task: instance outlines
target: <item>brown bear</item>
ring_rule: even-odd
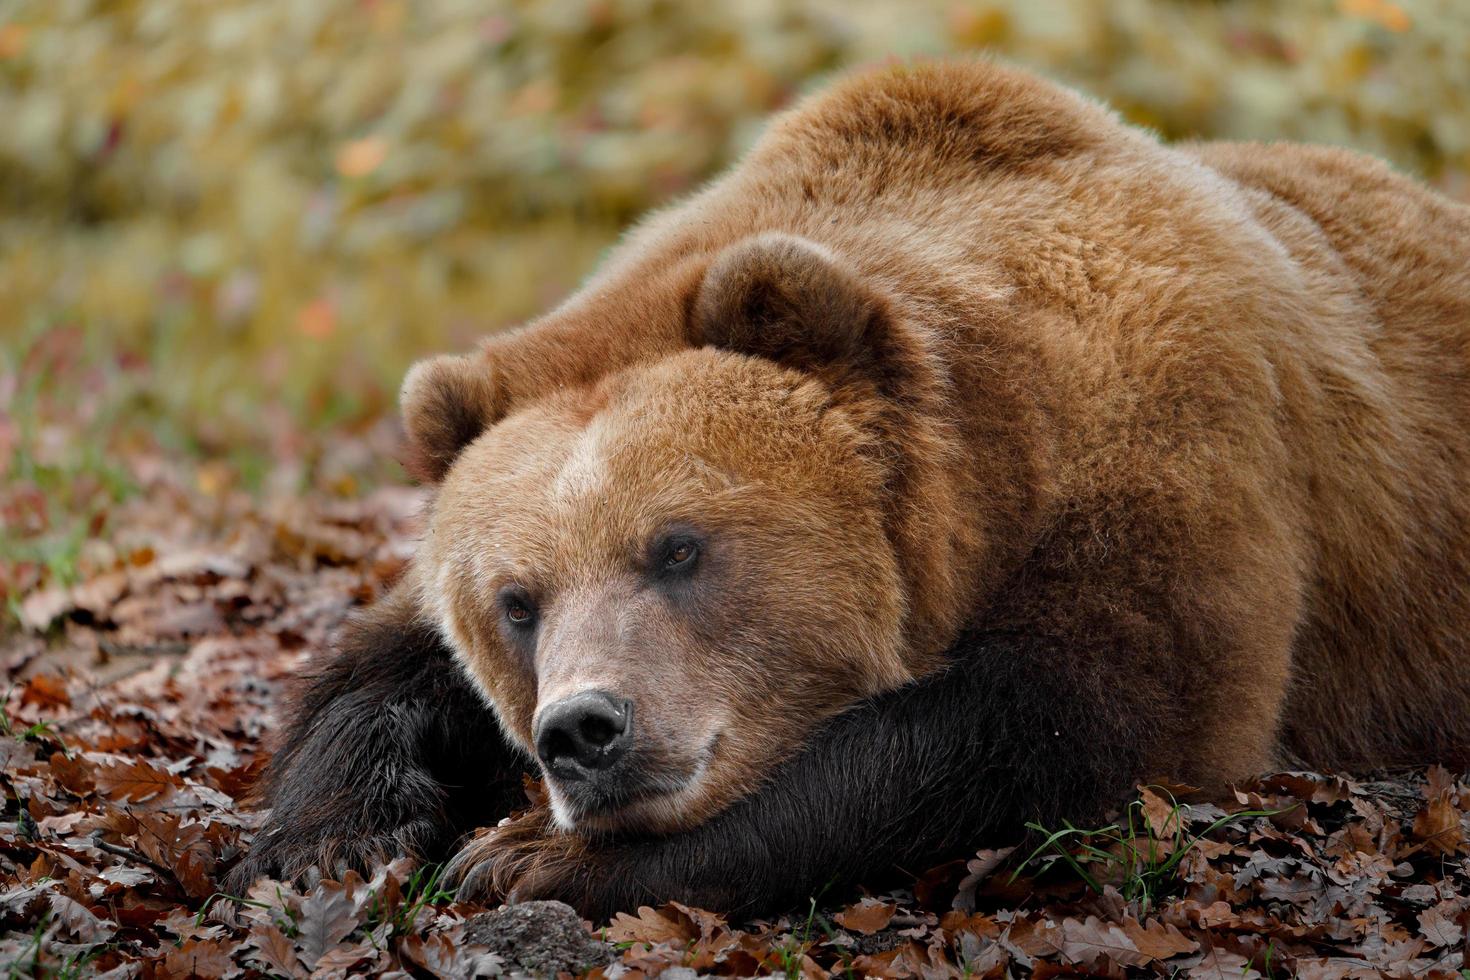
[[[591,915],[668,898],[739,912],[800,900],[828,884],[933,863],[1024,822],[1096,817],[1142,776],[1215,784],[1276,766],[1365,767],[1401,762],[1470,763],[1470,210],[1349,151],[1288,145],[1162,144],[1085,99],[1024,73],[983,62],[882,68],[850,78],[783,115],[736,168],[682,205],[652,218],[561,308],[471,355],[433,359],[413,369],[402,394],[412,471],[436,486],[421,552],[397,593],[362,617],[301,700],[266,790],[273,813],[234,879],[359,864],[401,851],[430,859],[511,809],[532,759],[546,777],[550,804],[481,834],[459,852],[452,869],[476,893],[568,899]]]

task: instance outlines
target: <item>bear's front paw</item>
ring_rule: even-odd
[[[484,901],[502,900],[514,902],[554,898],[576,906],[576,898],[587,891],[590,877],[596,873],[596,855],[583,838],[556,828],[549,809],[537,806],[494,827],[483,829],[454,856],[446,870],[446,879],[458,884],[460,898]]]
[[[239,863],[224,877],[223,890],[230,895],[244,895],[255,881],[262,878],[290,881],[300,880],[312,868],[326,877],[339,878],[350,869],[369,876],[378,865],[404,855],[417,862],[425,858],[427,844],[444,833],[433,820],[410,820],[392,831],[373,833],[347,827],[325,828],[270,822],[263,828]]]

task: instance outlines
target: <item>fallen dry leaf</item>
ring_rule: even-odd
[[[1415,818],[1412,829],[1413,836],[1418,840],[1432,853],[1449,856],[1458,853],[1470,853],[1470,847],[1465,830],[1466,814],[1457,806],[1448,790],[1443,790],[1429,799]]]
[[[607,938],[614,942],[636,942],[656,944],[668,941],[683,942],[697,938],[698,933],[689,921],[681,917],[671,916],[647,906],[639,907],[637,917],[620,912],[607,929]]]
[[[1460,898],[1443,902],[1417,916],[1421,933],[1432,946],[1448,948],[1461,942],[1465,935],[1465,929],[1461,923],[1470,904],[1470,898]]]
[[[302,961],[308,969],[315,969],[319,961],[354,931],[360,923],[342,884],[323,879],[302,902],[300,920],[296,923],[298,952]]]
[[[92,777],[97,789],[110,799],[138,803],[170,793],[178,783],[177,778],[143,761],[100,766],[93,770]]]
[[[246,951],[246,958],[274,972],[286,976],[293,976],[298,972],[299,963],[294,944],[277,926],[269,924],[258,924],[251,930],[246,943],[254,948],[254,952]]]
[[[890,923],[897,911],[896,905],[871,898],[864,898],[857,903],[834,915],[834,920],[845,928],[866,935],[871,935],[885,929]]]

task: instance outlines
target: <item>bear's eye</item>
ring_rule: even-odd
[[[687,564],[693,560],[698,553],[698,547],[696,543],[688,540],[678,540],[670,543],[665,554],[664,567],[670,569]]]
[[[687,527],[678,527],[667,531],[649,542],[644,567],[649,575],[669,583],[681,580],[691,575],[702,562],[705,540],[703,535]]]
[[[512,625],[518,627],[526,627],[534,623],[535,617],[535,608],[529,599],[523,594],[517,591],[502,594],[501,600],[506,620]]]

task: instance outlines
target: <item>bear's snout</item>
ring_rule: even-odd
[[[581,692],[554,703],[541,712],[535,726],[534,741],[538,757],[549,773],[560,779],[571,781],[585,781],[612,767],[627,752],[633,741],[633,702],[599,690]]]

